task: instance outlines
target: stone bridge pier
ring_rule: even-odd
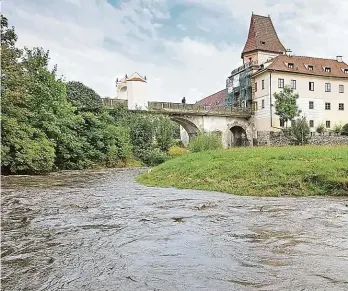
[[[178,116],[170,116],[171,119],[181,125],[181,139],[184,145],[187,146],[190,140],[200,132],[208,132],[215,133],[221,136],[223,148],[228,148],[238,146],[253,146],[253,139],[256,138],[256,133],[252,121],[248,119],[240,117],[207,116],[184,115]]]

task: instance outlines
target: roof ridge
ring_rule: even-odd
[[[338,60],[334,58],[325,58],[321,57],[305,56],[293,55],[289,56],[285,55],[279,55],[281,56],[292,57],[307,58],[314,59],[323,60],[334,61],[340,63],[342,63],[347,64],[344,61],[340,62],[336,61]]]

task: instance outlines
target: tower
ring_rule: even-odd
[[[146,110],[148,105],[147,82],[146,76],[143,77],[139,74],[135,72],[129,76],[126,73],[125,77],[120,80],[116,79],[116,84],[117,94],[116,99],[127,100],[128,102],[128,109],[131,110],[139,109],[142,110]]]
[[[241,55],[244,64],[253,61],[254,63],[259,65],[281,54],[285,54],[286,50],[282,43],[280,41],[277,34],[272,22],[270,16],[263,16],[252,14],[250,24],[248,36],[247,40]]]

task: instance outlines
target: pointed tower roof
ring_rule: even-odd
[[[285,53],[286,49],[280,41],[273,25],[271,18],[268,15],[268,17],[252,14],[249,30],[248,37],[244,48],[242,54],[242,58],[245,53],[257,50],[272,52],[277,53]]]

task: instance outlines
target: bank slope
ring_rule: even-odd
[[[270,147],[236,148],[232,149],[189,154],[166,162],[155,168],[149,173],[144,173],[136,178],[137,182],[148,186],[173,187],[184,189],[210,190],[240,195],[267,196],[285,196],[289,195],[300,196],[319,195],[348,196],[348,146],[325,147],[321,146],[298,146],[296,147]]]

